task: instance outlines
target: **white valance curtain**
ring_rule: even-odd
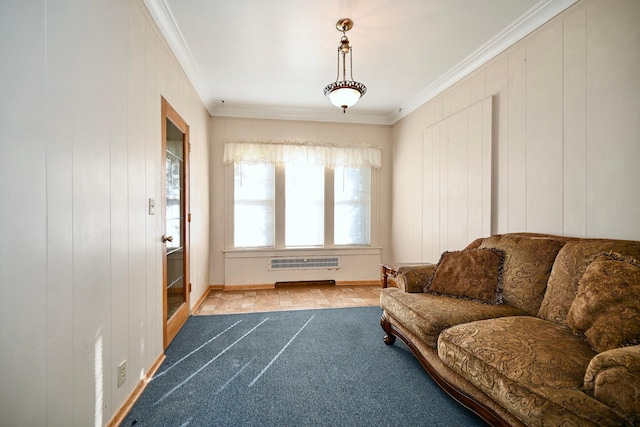
[[[381,148],[363,144],[334,144],[319,142],[298,142],[286,141],[282,142],[264,141],[225,141],[223,161],[225,165],[238,162],[249,163],[268,163],[278,165],[283,165],[288,163],[305,164],[333,167],[348,167],[352,168],[369,167],[380,169],[381,165]]]

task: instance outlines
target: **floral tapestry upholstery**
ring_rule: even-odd
[[[487,249],[476,249],[443,253],[432,276],[424,289],[425,293],[455,297],[488,304],[502,304],[502,276],[504,257],[504,252],[494,248]]]
[[[567,316],[567,324],[577,334],[584,334],[596,351],[601,352],[622,346],[640,344],[640,262],[632,258],[611,253],[598,256],[587,268],[579,283],[578,291]]]
[[[601,353],[594,357],[588,366],[584,381],[584,390],[598,400],[615,409],[626,417],[632,425],[640,425],[640,345],[629,347],[619,348]]]
[[[585,372],[592,358],[597,354],[586,341],[575,335],[568,328],[530,316],[514,316],[473,322],[454,326],[442,332],[438,342],[438,356],[449,366],[491,397],[526,424],[533,426],[561,425],[566,426],[597,426],[628,425],[628,420],[613,409],[582,390]]]
[[[465,250],[470,250],[479,248],[482,243],[485,239],[486,238],[482,237],[476,239],[467,245],[464,249]]]
[[[604,253],[613,252],[640,260],[640,242],[636,241],[610,240],[600,239],[576,239],[566,243],[558,254],[549,278],[546,292],[537,317],[563,325],[567,325],[567,315],[577,293],[580,279],[595,256]]]
[[[551,236],[529,235],[523,233],[517,234],[494,235],[485,239],[479,248],[495,248],[505,251],[505,257],[503,275],[503,288],[502,293],[505,302],[522,309],[532,316],[537,314],[544,296],[549,276],[556,256],[567,239],[560,237]]]
[[[397,288],[387,288],[381,290],[380,303],[381,307],[388,312],[408,329],[423,340],[429,346],[435,348],[437,343],[438,335],[446,328],[462,323],[483,319],[505,316],[512,316],[525,314],[521,309],[505,304],[495,305],[481,304],[467,300],[421,293],[417,294],[406,293]]]
[[[398,287],[406,292],[412,293],[421,292],[431,276],[436,266],[435,264],[427,264],[425,265],[403,266],[398,268],[394,280]]]

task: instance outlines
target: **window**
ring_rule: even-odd
[[[295,164],[285,166],[285,247],[322,246],[324,242],[324,174],[325,170],[323,166],[311,165],[300,165]]]
[[[228,247],[242,249],[252,249],[271,248],[276,249],[309,247],[324,248],[355,246],[368,246],[377,242],[376,225],[377,175],[372,170],[381,168],[381,149],[367,144],[338,144],[319,142],[225,141],[223,163],[232,166],[227,169],[229,187],[227,203],[229,211]]]
[[[237,248],[311,247],[342,246],[368,246],[371,242],[372,171],[370,167],[356,168],[337,167],[330,173],[331,169],[313,165],[289,165],[281,167],[282,173],[276,171],[281,168],[265,164],[234,163],[233,246]],[[283,218],[283,230],[276,230],[276,216]],[[326,230],[333,238],[333,242],[325,242]],[[326,206],[325,200],[333,200],[333,205]],[[278,187],[283,189],[281,195],[275,192]],[[282,236],[280,244],[277,238],[278,232]],[[333,182],[327,180],[333,175]]]
[[[350,168],[336,167],[334,173],[334,245],[370,245],[371,216],[371,168]]]
[[[234,247],[239,248],[262,247],[273,247],[275,242],[275,167],[270,164],[256,164],[234,163]]]

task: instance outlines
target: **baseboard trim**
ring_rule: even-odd
[[[213,289],[211,288],[215,285],[210,285],[203,293],[201,296],[194,305],[191,311],[191,314],[196,313],[200,308],[207,298],[209,294]]]
[[[380,280],[367,280],[363,281],[336,281],[336,286],[381,286],[381,284]]]
[[[139,382],[125,401],[115,413],[111,420],[107,424],[108,427],[118,427],[124,420],[133,406],[141,396],[144,390],[166,357],[163,351],[152,365],[145,375]]]
[[[196,312],[199,307],[204,301],[210,292],[215,290],[230,291],[249,291],[262,290],[275,289],[275,283],[270,284],[241,284],[219,285],[209,285],[208,291],[205,294],[194,309],[193,312]],[[335,286],[377,286],[381,285],[380,280],[365,280],[361,281],[335,281]]]
[[[275,289],[275,282],[270,284],[258,284],[236,285],[224,285],[223,291],[247,291],[260,290]]]

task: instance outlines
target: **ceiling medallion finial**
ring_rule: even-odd
[[[360,98],[366,93],[367,89],[365,85],[353,79],[352,64],[352,48],[345,33],[353,27],[353,21],[348,18],[344,18],[337,21],[335,28],[343,34],[338,47],[338,55],[337,74],[336,81],[327,85],[324,89],[324,95],[328,97],[332,104],[340,108],[346,113],[346,109],[357,103]],[[347,54],[349,57],[350,80],[346,80],[346,58]],[[340,64],[342,58],[342,80],[340,80]]]

